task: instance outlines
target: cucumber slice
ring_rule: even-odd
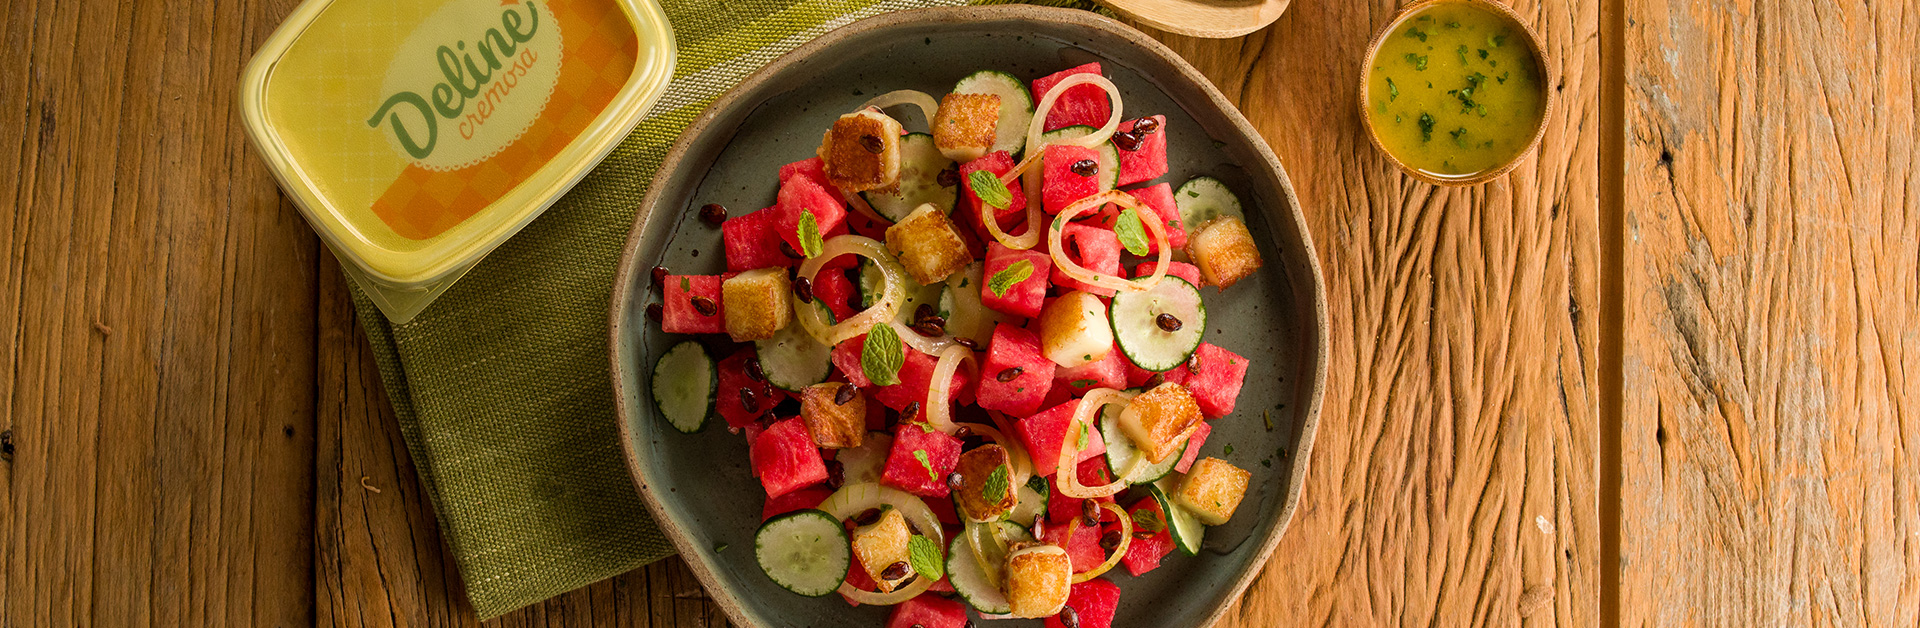
[[[863,193],[863,197],[880,214],[896,222],[904,218],[923,204],[932,203],[943,213],[952,213],[958,188],[941,186],[938,180],[940,172],[954,166],[954,162],[944,157],[938,149],[932,136],[924,133],[912,133],[901,138],[899,181],[890,192],[872,191]]]
[[[863,257],[860,262],[858,277],[862,308],[870,308],[880,299],[884,292],[885,283],[884,275],[876,263]]]
[[[946,329],[950,335],[971,339],[983,345],[989,340],[995,326],[1006,318],[998,311],[985,307],[981,300],[981,288],[983,284],[983,264],[977,261],[948,278],[938,308],[947,322]]]
[[[821,597],[833,593],[843,582],[851,565],[852,556],[849,538],[843,525],[828,513],[814,508],[778,516],[762,525],[755,536],[756,558],[764,573],[779,586],[802,596]]]
[[[1037,540],[1027,528],[1011,521],[1000,521],[992,524],[998,526],[1001,535],[1010,543],[1015,542],[1031,542]]]
[[[1143,455],[1121,429],[1119,423],[1120,407],[1110,405],[1102,411],[1100,427],[1106,446],[1106,459],[1111,473],[1117,477],[1121,471],[1134,464],[1134,460]],[[1145,462],[1131,475],[1124,478],[1129,484],[1146,484],[1154,482],[1170,474],[1179,461],[1180,455],[1171,454],[1160,463]],[[1186,445],[1184,439],[1179,448],[1183,453]]]
[[[996,127],[996,139],[989,151],[1005,151],[1011,156],[1017,156],[1025,147],[1025,137],[1033,116],[1035,103],[1026,83],[1008,73],[994,70],[976,72],[963,78],[957,83],[952,92],[962,94],[991,94],[999,97],[1001,105],[999,118]]]
[[[985,567],[976,556],[968,541],[969,533],[955,534],[948,548],[947,570],[949,581],[960,596],[972,607],[983,614],[1001,614],[1010,613],[1012,608],[1003,591],[992,583]],[[968,524],[973,525],[991,525],[987,524]]]
[[[1030,525],[1036,518],[1047,511],[1050,490],[1044,478],[1036,476],[1017,489],[1017,501],[1015,507],[1008,513],[1008,520],[1023,526]]]
[[[860,447],[839,450],[835,458],[842,465],[843,485],[866,483],[879,483],[894,438],[886,432],[870,431],[866,435]]]
[[[651,383],[652,396],[659,413],[678,431],[691,434],[700,431],[713,412],[717,378],[715,363],[698,342],[684,341],[672,347],[656,362]]]
[[[1185,363],[1200,343],[1207,321],[1205,305],[1197,288],[1184,279],[1167,274],[1154,288],[1144,291],[1124,291],[1114,296],[1109,307],[1109,319],[1118,347],[1134,364],[1149,371],[1162,372],[1171,370]],[[1171,315],[1181,326],[1170,333],[1158,325],[1161,314]]]
[[[831,366],[831,348],[820,343],[809,334],[796,322],[778,331],[772,337],[756,341],[756,351],[764,373],[771,384],[787,391],[798,392],[807,387],[825,381]]]
[[[1180,210],[1182,225],[1189,230],[1215,217],[1228,216],[1245,219],[1240,200],[1220,181],[1211,177],[1201,176],[1192,179],[1181,185],[1175,192],[1176,205]]]
[[[1205,527],[1194,515],[1173,502],[1170,497],[1179,478],[1175,477],[1167,477],[1149,485],[1149,491],[1166,515],[1169,530],[1176,545],[1183,554],[1190,556],[1197,555],[1202,543]]]
[[[1108,173],[1108,177],[1101,182],[1100,191],[1112,190],[1116,187],[1119,174],[1118,152],[1110,141],[1101,144],[1098,148],[1099,154],[1097,158],[1102,172]],[[1072,139],[1087,135],[1097,130],[1093,127],[1082,125],[1075,125],[1043,133],[1041,139],[1043,144],[1051,144],[1058,140]]]

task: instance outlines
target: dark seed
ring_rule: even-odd
[[[662,304],[649,304],[646,308],[646,317],[656,322],[662,321],[664,316]]]
[[[651,271],[652,284],[655,289],[660,290],[664,293],[666,280],[670,272],[664,266],[654,266]]]
[[[938,185],[942,187],[954,187],[958,185],[960,178],[957,168],[950,167],[939,172],[936,180]]]
[[[782,239],[779,244],[782,254],[792,259],[804,259],[804,256],[800,252],[795,250],[791,244]]]
[[[754,381],[764,382],[766,379],[763,368],[757,357],[753,357],[746,360],[744,364],[744,369],[747,375]]]
[[[1201,372],[1202,360],[1197,352],[1196,352],[1190,356],[1187,365],[1191,373],[1197,374]]]
[[[905,561],[898,561],[888,566],[881,574],[882,578],[886,580],[895,580],[905,577],[910,569],[910,565]]]
[[[724,223],[728,217],[728,212],[724,207],[716,203],[704,204],[700,209],[699,216],[701,220],[712,226],[718,227]]]
[[[903,421],[911,421],[917,416],[921,408],[920,402],[914,401],[906,405],[902,410],[900,414]]]
[[[883,141],[879,137],[872,135],[863,135],[858,139],[861,146],[869,152],[875,154],[883,153],[885,147]]]
[[[1101,508],[1096,500],[1089,499],[1082,501],[1082,524],[1089,527],[1098,526],[1100,522]]]
[[[704,296],[695,295],[691,299],[691,304],[698,314],[702,316],[714,316],[717,312],[717,304],[712,300]]]
[[[964,485],[964,479],[961,474],[956,472],[949,475],[946,479],[947,486],[952,490],[960,490]]]
[[[1148,389],[1155,388],[1166,382],[1164,375],[1158,373],[1154,373],[1144,382],[1143,386]]]
[[[1079,619],[1077,611],[1073,608],[1069,606],[1063,606],[1058,615],[1059,619],[1065,628],[1079,628]]]
[[[1156,318],[1156,324],[1162,331],[1169,332],[1179,331],[1183,325],[1182,321],[1176,317],[1168,313],[1161,313]]]
[[[1072,173],[1082,176],[1092,176],[1098,172],[1098,165],[1094,160],[1088,159],[1084,159],[1074,162],[1069,168]]]
[[[1131,132],[1139,134],[1143,136],[1150,134],[1158,130],[1160,123],[1156,118],[1146,117],[1137,120]]]
[[[1140,147],[1142,140],[1142,135],[1131,132],[1116,132],[1110,138],[1118,149],[1130,152],[1137,151]]]
[[[849,403],[856,397],[857,389],[853,384],[842,384],[836,392],[834,400],[836,405],[843,406]]]
[[[876,508],[867,510],[854,518],[855,523],[862,526],[874,524],[881,518],[881,510]]]
[[[935,313],[933,306],[927,303],[922,303],[916,309],[914,319],[917,322],[924,321],[934,317]]]
[[[961,425],[951,434],[956,438],[960,438],[964,439],[973,436],[973,432],[971,428],[965,425]]]
[[[1122,536],[1117,528],[1104,533],[1100,540],[1100,545],[1104,550],[1111,551],[1118,547]]]
[[[792,283],[792,289],[795,296],[803,303],[814,303],[814,296],[811,287],[811,283],[806,277],[798,277]]]
[[[1016,366],[1007,368],[999,372],[996,376],[996,380],[1001,383],[1005,383],[1009,382],[1023,374],[1024,369]]]
[[[742,407],[750,410],[756,407],[757,400],[754,391],[750,388],[740,388],[739,396]]]
[[[825,465],[828,475],[828,481],[831,486],[836,489],[844,484],[844,471],[843,464],[836,460],[826,460]]]
[[[922,336],[931,337],[938,337],[945,333],[944,327],[945,323],[944,319],[938,317],[935,317],[919,322],[911,326],[914,331]]]
[[[975,351],[980,351],[979,346],[976,342],[969,338],[961,337],[957,337],[953,340],[960,345],[966,347],[970,350]]]

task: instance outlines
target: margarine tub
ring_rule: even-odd
[[[266,41],[246,68],[239,96],[249,135],[289,197],[390,321],[408,322],[481,259],[552,204],[622,140],[664,90],[672,74],[675,46],[665,17],[655,0],[308,0]]]

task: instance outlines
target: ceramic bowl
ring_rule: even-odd
[[[1230,523],[1209,529],[1198,556],[1170,555],[1162,568],[1137,578],[1113,571],[1124,592],[1116,628],[1203,626],[1222,616],[1264,564],[1295,510],[1309,458],[1325,375],[1329,326],[1322,281],[1298,202],[1284,170],[1267,145],[1207,80],[1163,46],[1125,25],[1087,12],[1026,6],[920,9],[883,15],[844,26],[776,60],[717,101],[683,134],[665,160],[640,208],[620,266],[610,316],[610,358],[626,455],[639,493],[715,602],[738,624],[748,626],[883,626],[887,608],[851,608],[837,596],[802,598],[778,587],[759,570],[751,548],[765,494],[750,473],[745,440],[714,419],[700,434],[680,434],[658,417],[647,395],[652,362],[675,341],[645,317],[651,268],[660,264],[679,273],[709,274],[725,269],[719,230],[702,223],[695,214],[702,203],[719,203],[740,213],[772,205],[779,165],[809,157],[834,118],[880,93],[899,88],[945,94],[960,77],[979,69],[1001,69],[1027,80],[1097,58],[1122,92],[1127,116],[1166,113],[1172,182],[1204,174],[1226,181],[1242,199],[1267,266],[1225,294],[1208,290],[1209,341],[1251,358],[1252,365],[1234,415],[1218,419],[1203,451],[1252,471],[1252,487]],[[909,116],[908,128],[923,128],[924,122]]]

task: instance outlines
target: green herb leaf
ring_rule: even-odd
[[[1484,49],[1477,49],[1477,52],[1480,59],[1484,60],[1488,58],[1489,54],[1488,50]]]
[[[713,548],[714,553],[719,553],[723,552],[728,548],[728,544],[723,542],[716,542]]]
[[[1423,112],[1417,122],[1421,132],[1423,142],[1431,141],[1432,132],[1435,122],[1430,114]]]
[[[1266,468],[1271,468],[1271,464],[1272,462],[1270,458],[1261,460],[1262,466]]]
[[[1033,275],[1035,268],[1031,261],[1021,259],[995,273],[988,281],[988,288],[997,298],[1004,297],[1013,286],[1025,281]]]
[[[1391,77],[1386,78],[1386,83],[1389,89],[1389,101],[1395,100],[1399,94],[1399,90]]]
[[[904,356],[900,338],[891,325],[881,324],[873,327],[867,335],[861,357],[863,373],[874,385],[881,386],[893,385],[899,383],[898,372],[904,362]]]
[[[1166,526],[1159,516],[1152,511],[1143,508],[1132,512],[1131,518],[1136,531],[1143,531],[1153,535],[1165,530]]]
[[[1083,388],[1091,386],[1099,382],[1098,380],[1090,378],[1074,380],[1069,384],[1076,388]]]
[[[1468,130],[1462,127],[1449,133],[1455,142],[1457,146],[1464,148],[1467,147],[1462,139]]]
[[[1427,66],[1429,57],[1425,55],[1417,55],[1413,53],[1406,53],[1405,58],[1408,62],[1414,65],[1416,71],[1424,71]]]
[[[1500,47],[1504,42],[1506,38],[1505,34],[1489,37],[1490,44],[1494,47]]]
[[[1031,490],[1041,496],[1043,500],[1049,497],[1050,490],[1044,477],[1037,476],[1031,476],[1025,485]]]
[[[1077,424],[1076,449],[1081,450],[1086,450],[1090,443],[1090,430],[1086,422],[1081,422]]]
[[[1223,451],[1225,455],[1232,456],[1234,449],[1233,445],[1229,443],[1224,446]]]
[[[981,490],[981,499],[989,503],[997,503],[1006,496],[1009,488],[1007,466],[1003,464],[996,467],[989,475]]]
[[[1462,44],[1458,46],[1456,53],[1459,55],[1460,60],[1463,65],[1467,63],[1468,59],[1467,55],[1468,49],[1467,45]]]
[[[909,540],[909,562],[913,569],[922,577],[930,581],[938,580],[944,576],[944,558],[938,545],[929,538],[919,535],[912,535]]]
[[[1407,31],[1405,36],[1418,39],[1423,42],[1427,41],[1427,33],[1417,28],[1412,28]]]
[[[937,472],[935,471],[925,450],[913,450],[913,456],[925,469],[928,472],[931,482],[938,483],[940,479]]]
[[[812,212],[802,211],[797,230],[798,239],[802,253],[808,258],[817,257],[822,253],[824,246],[823,239],[816,219]]]
[[[683,292],[690,292],[691,290],[690,279],[683,275],[680,279],[680,287]]]
[[[968,186],[982,202],[997,209],[1005,209],[1010,206],[1012,199],[1011,191],[997,176],[990,172],[983,170],[976,170],[968,174]]]
[[[1140,216],[1135,210],[1130,208],[1122,211],[1114,228],[1115,233],[1123,246],[1130,253],[1136,256],[1146,256],[1149,251],[1149,241]]]
[[[1270,432],[1274,430],[1274,424],[1272,419],[1270,410],[1263,410],[1263,417],[1266,431]]]

